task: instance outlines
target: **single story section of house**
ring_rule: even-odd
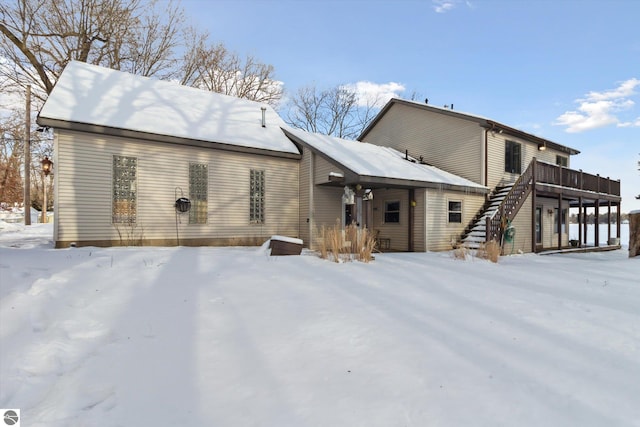
[[[54,170],[55,203],[54,239],[56,247],[66,247],[72,244],[101,246],[124,245],[259,245],[274,234],[297,236],[299,232],[299,168],[301,155],[297,147],[280,129],[286,124],[269,105],[232,97],[78,62],[71,62],[66,67],[40,113],[37,123],[54,129]],[[186,205],[175,203],[182,198],[189,200],[188,212],[179,212]]]
[[[383,250],[416,251],[449,250],[456,243],[465,226],[473,217],[484,203],[488,191],[486,187],[424,163],[392,148],[384,147],[286,128],[285,133],[302,148],[300,175],[300,234],[304,240],[316,244],[321,228],[338,224],[345,225],[353,222],[374,232]]]

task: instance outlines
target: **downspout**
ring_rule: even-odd
[[[314,240],[313,236],[314,222],[314,192],[315,162],[315,152],[309,150],[310,154],[309,177],[309,190],[308,220],[308,224],[309,228],[308,232],[309,236],[309,249],[314,249]]]
[[[408,252],[414,252],[414,246],[415,214],[415,189],[409,189],[409,208],[408,241]]]
[[[488,133],[494,129],[493,123],[491,128],[485,128],[484,139],[484,185],[488,187]],[[486,197],[488,198],[488,194]]]
[[[427,216],[428,212],[428,205],[427,207],[428,201],[428,190],[425,189],[424,192],[424,219],[423,217],[424,225],[424,232],[425,252],[429,252],[429,243],[428,236],[429,238],[428,227],[428,220]]]

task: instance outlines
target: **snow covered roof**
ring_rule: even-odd
[[[67,65],[39,114],[38,124],[56,127],[71,123],[132,131],[262,150],[266,150],[299,155],[298,149],[281,131],[284,122],[272,107],[265,104],[180,85],[173,82],[161,81],[84,63],[73,61]],[[265,127],[262,126],[262,108],[265,108]]]
[[[538,143],[544,143],[547,147],[572,155],[580,154],[578,150],[521,130],[479,115],[453,110],[453,105],[449,108],[439,107],[421,102],[394,98],[385,105],[364,130],[358,138],[360,140],[366,139],[367,134],[372,130],[393,105],[398,104],[455,117],[466,120],[476,122],[481,126],[490,129],[501,130],[509,134]]]
[[[413,187],[430,187],[438,185],[482,192],[487,191],[486,187],[435,167],[406,159],[404,154],[392,148],[379,146],[370,143],[347,140],[290,128],[284,128],[285,132],[298,142],[308,146],[325,157],[363,179],[373,182],[381,178],[390,183],[394,180],[403,181],[405,186],[410,182]]]

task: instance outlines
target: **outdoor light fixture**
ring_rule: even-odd
[[[42,167],[43,172],[45,176],[48,176],[50,174],[53,164],[53,163],[51,160],[50,161],[46,155],[45,158],[41,161]]]
[[[546,149],[546,143],[541,143],[543,144],[539,144],[538,147],[539,151],[545,151]]]
[[[43,177],[43,194],[42,217],[42,223],[48,223],[47,214],[47,186],[45,181]],[[49,176],[53,166],[53,163],[46,155],[45,158],[41,160],[42,167],[42,171],[45,177]]]

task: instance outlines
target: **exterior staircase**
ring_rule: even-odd
[[[480,214],[476,216],[461,238],[462,243],[470,249],[478,249],[480,245],[492,240],[501,242],[503,231],[508,221],[513,220],[535,184],[535,173],[536,163],[535,158],[514,184],[502,187],[497,187],[485,204]]]
[[[487,218],[490,218],[494,216],[513,187],[511,184],[507,186],[497,187],[478,214],[472,221],[470,225],[465,231],[461,240],[464,245],[470,249],[477,249],[486,242],[487,230]]]

